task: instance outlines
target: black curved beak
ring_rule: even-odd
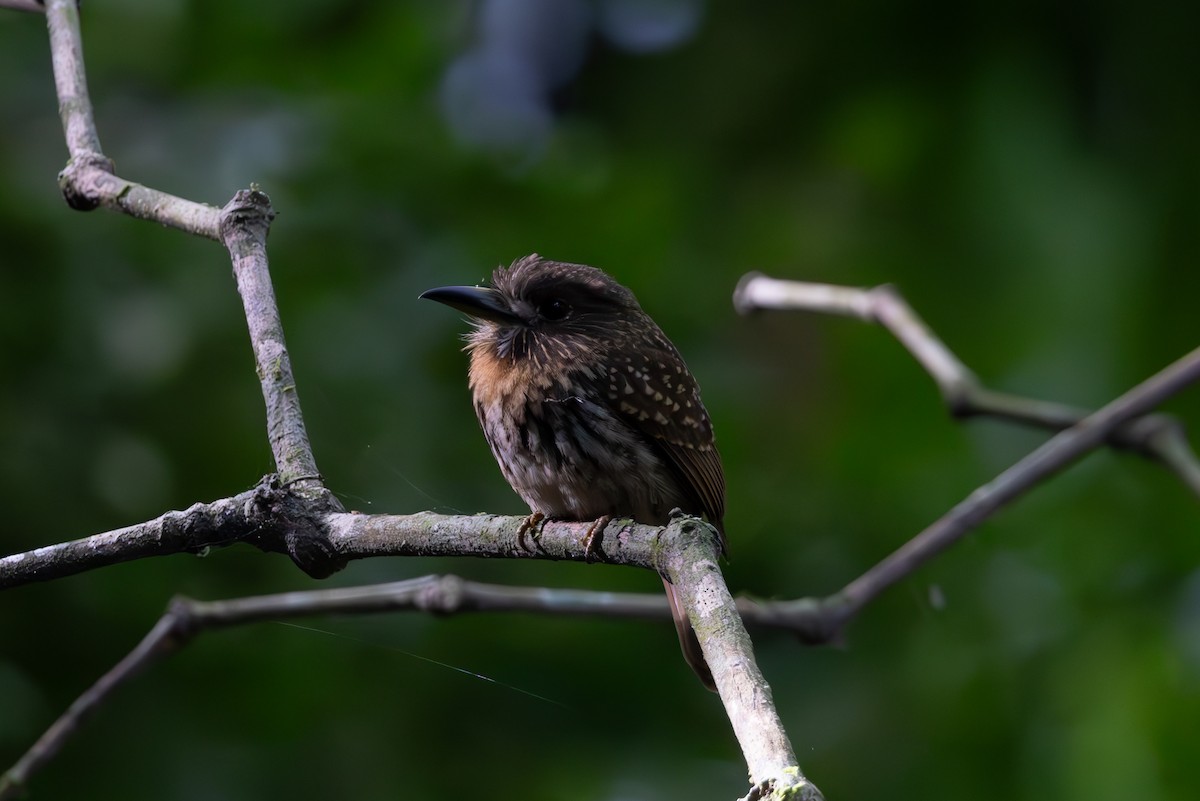
[[[488,287],[470,286],[448,286],[428,290],[421,294],[419,298],[437,301],[463,312],[473,317],[493,321],[499,323],[512,324],[520,322],[520,318],[513,314],[501,294],[496,290]]]

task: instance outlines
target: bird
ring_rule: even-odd
[[[492,272],[490,286],[448,286],[427,290],[419,296],[467,313],[474,328],[465,336],[469,359],[468,382],[477,419],[505,479],[531,509],[530,520],[595,521],[588,539],[614,517],[627,517],[647,525],[667,525],[674,509],[705,518],[717,532],[722,554],[728,553],[724,532],[725,478],[711,423],[696,381],[674,345],[639,304],[633,292],[596,267],[549,260],[532,253]],[[712,674],[673,585],[662,577],[684,658],[707,688],[715,690]]]

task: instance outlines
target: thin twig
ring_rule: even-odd
[[[149,220],[214,240],[219,240],[220,210],[206,204],[195,203],[118,177],[111,161],[102,151],[94,120],[84,67],[77,0],[46,0],[45,5],[55,83],[63,129],[71,160],[59,177],[59,185],[69,205],[78,210],[89,210],[102,206],[139,218]]]
[[[269,271],[266,242],[270,224],[275,214],[266,195],[253,188],[238,192],[222,211],[221,235],[232,258],[234,273],[243,304],[267,413],[267,431],[281,483],[299,488],[318,488],[322,485],[302,415],[280,316]]]
[[[743,276],[734,293],[734,307],[744,314],[764,309],[802,310],[847,316],[881,325],[894,335],[934,380],[950,412],[958,417],[991,416],[1059,432],[1082,421],[1090,412],[1072,406],[1017,396],[988,389],[925,324],[894,287],[887,285],[866,289],[773,279],[755,272]],[[1106,441],[1112,446],[1136,452],[1170,469],[1193,493],[1200,497],[1200,461],[1188,444],[1183,426],[1172,416],[1155,413],[1132,419],[1110,431]]]
[[[98,155],[103,154],[95,124],[93,110],[88,90],[83,58],[78,5],[76,0],[48,0],[46,6],[47,20],[56,90],[66,143],[72,158],[91,154]]]
[[[6,8],[14,10],[41,13],[45,11],[43,4],[38,0],[0,0],[0,8]]]
[[[102,152],[87,85],[76,0],[47,0],[47,20],[56,85],[64,133],[71,159],[59,180],[70,206],[86,211],[101,205],[223,242],[230,253],[243,302],[267,410],[268,433],[281,482],[301,490],[323,490],[300,410],[279,314],[268,271],[265,241],[273,213],[267,196],[256,189],[238,192],[223,210],[198,204],[125,181],[115,175],[111,161]],[[336,506],[334,498],[326,497],[326,504]]]
[[[534,587],[515,587],[470,581],[454,575],[431,575],[377,585],[300,591],[217,601],[187,601],[192,615],[204,629],[216,625],[239,625],[264,620],[274,620],[321,615],[358,615],[416,611],[446,615],[481,612],[500,613],[535,613],[557,616],[608,616],[667,621],[669,617],[669,607],[664,594],[615,593]]]
[[[137,647],[75,700],[59,719],[55,721],[14,765],[0,777],[0,801],[18,797],[31,777],[51,760],[86,719],[118,689],[153,663],[178,649],[192,638],[186,620],[168,611],[142,640]]]
[[[305,591],[214,603],[236,605],[243,601],[277,605],[307,614],[366,614],[385,611],[422,610],[445,614],[481,612],[652,620],[670,620],[670,609],[662,592],[640,593],[487,584],[446,575],[421,578],[421,593],[411,593],[412,582]],[[0,590],[64,577],[126,561],[184,553],[202,553],[207,549],[247,542],[265,550],[286,551],[286,546],[268,547],[275,539],[263,526],[274,525],[261,515],[265,497],[257,490],[233,497],[190,507],[140,524],[0,558]],[[519,549],[519,533],[527,518],[517,517],[379,516],[332,514],[328,520],[339,532],[333,551],[345,559],[407,555],[467,555],[545,559],[595,558],[584,542],[592,524],[551,523],[532,551]],[[807,641],[820,641],[825,620],[818,600],[762,601],[741,597],[735,599],[739,613],[748,626],[788,631]],[[661,530],[616,521],[600,535],[611,540],[605,558],[635,565],[638,554],[644,559],[649,547],[612,546],[612,540],[651,541]],[[371,532],[367,542],[354,542],[358,532]]]
[[[834,617],[832,630],[836,630],[884,590],[956,542],[1000,509],[1087,453],[1104,444],[1114,430],[1131,420],[1150,411],[1177,392],[1200,379],[1200,348],[1197,348],[1072,427],[1058,434],[985,485],[977,489],[938,520],[847,586],[826,602]]]
[[[115,564],[149,557],[181,553],[202,553],[205,549],[243,541],[255,533],[256,521],[251,509],[255,508],[258,489],[209,503],[198,503],[182,511],[171,511],[149,521],[72,541],[42,547],[31,551],[0,557],[0,590],[35,582],[48,581]]]
[[[844,625],[883,591],[951,545],[1005,505],[1094,448],[1106,444],[1136,451],[1169,467],[1192,492],[1200,493],[1200,464],[1186,439],[1182,424],[1170,416],[1150,412],[1163,401],[1200,377],[1200,349],[1193,351],[1093,414],[1068,406],[1000,393],[983,387],[976,376],[938,339],[891,285],[864,289],[774,279],[752,272],[743,277],[734,293],[734,305],[742,314],[762,309],[796,309],[842,315],[880,324],[892,332],[936,382],[949,408],[956,416],[989,415],[1059,431],[1057,435],[971,495],[922,532],[833,596],[761,605],[760,611],[773,621],[769,624],[793,629],[804,641],[823,642],[839,637]]]

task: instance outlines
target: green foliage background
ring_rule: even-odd
[[[602,266],[632,288],[689,359],[715,421],[729,479],[730,584],[740,593],[785,598],[833,592],[1044,438],[997,422],[950,422],[929,380],[883,331],[840,320],[797,315],[738,318],[728,299],[743,271],[861,286],[891,281],[992,387],[1097,407],[1197,344],[1200,105],[1196,5],[1185,3],[708,3],[693,38],[671,51],[638,56],[593,39],[538,158],[479,152],[452,136],[438,108],[438,86],[450,62],[470,45],[477,7],[457,2],[93,2],[84,7],[85,47],[101,138],[123,176],[217,206],[256,180],[281,212],[271,234],[272,266],[308,424],[325,477],[348,507],[366,512],[523,512],[494,466],[470,413],[457,315],[415,299],[427,287],[484,280],[494,266],[530,252]],[[1099,453],[1037,491],[868,609],[840,648],[807,649],[778,634],[758,634],[759,656],[804,768],[831,799],[1194,799],[1200,791],[1200,543],[1196,502],[1169,474],[1132,456]],[[728,799],[744,792],[744,766],[719,704],[688,675],[668,625],[505,616],[444,619],[410,616],[253,627],[209,636],[124,689],[31,787],[31,799],[375,798]],[[68,211],[53,180],[65,161],[42,18],[0,10],[0,552],[15,552],[124,525],[245,489],[271,468],[257,383],[228,259],[219,246],[108,213]],[[209,599],[315,586],[281,558],[240,547],[124,565],[0,596],[0,761],[9,765],[74,697],[140,639],[175,592]],[[656,577],[596,566],[399,560],[354,565],[325,584],[358,584],[442,571],[498,582],[653,591]],[[1195,391],[1169,404],[1186,421],[1200,419]]]

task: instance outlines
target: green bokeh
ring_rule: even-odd
[[[307,421],[322,471],[348,508],[369,512],[523,512],[494,466],[469,409],[458,316],[415,299],[426,287],[483,280],[494,266],[530,252],[602,266],[632,288],[689,359],[716,424],[729,482],[730,582],[738,592],[784,598],[835,591],[1044,438],[997,423],[949,421],[929,380],[884,332],[844,320],[797,315],[737,317],[728,298],[744,271],[855,285],[892,282],[991,387],[1097,407],[1197,344],[1200,90],[1193,5],[1035,4],[707,4],[696,36],[678,49],[642,57],[594,42],[539,160],[519,164],[460,146],[440,115],[437,89],[448,64],[471,43],[474,5],[458,3],[190,2],[84,4],[85,49],[102,142],[124,177],[217,206],[255,180],[281,212],[270,235],[272,267]],[[1195,799],[1200,787],[1193,765],[1200,735],[1200,555],[1195,500],[1166,473],[1129,455],[1098,453],[1012,507],[868,609],[839,648],[806,649],[780,634],[758,634],[759,656],[804,769],[832,799]],[[717,699],[701,690],[679,658],[669,625],[506,616],[442,619],[408,616],[260,626],[208,636],[124,689],[31,786],[32,799],[432,798],[471,794],[528,799],[730,798],[744,792],[744,765]],[[217,245],[104,212],[71,213],[54,184],[65,161],[42,18],[0,10],[0,492],[2,553],[87,535],[244,490],[271,468],[259,392],[228,259]],[[124,565],[0,596],[0,763],[10,764],[60,710],[139,639],[175,592],[208,599],[315,586],[282,559],[238,548]],[[448,571],[487,581],[654,591],[656,577],[596,566],[431,560],[357,563],[325,584],[353,584]],[[1168,404],[1187,421],[1200,419],[1195,391]]]

